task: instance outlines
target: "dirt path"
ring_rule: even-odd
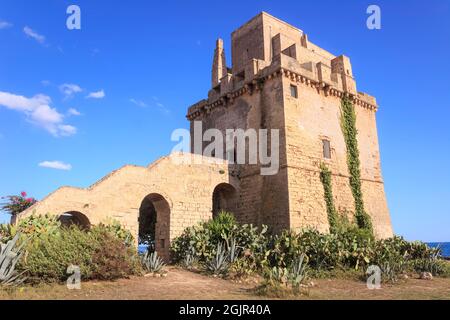
[[[157,299],[164,300],[181,299],[192,299],[196,300],[211,299],[229,299],[233,300],[246,299],[260,299],[260,297],[251,296],[250,289],[256,285],[237,284],[231,281],[205,276],[179,269],[168,267],[168,276],[164,278],[144,277],[133,277],[130,279],[123,279],[112,282],[97,282],[93,281],[82,283],[82,290],[69,290],[63,285],[44,285],[33,288],[27,288],[16,290],[12,293],[0,292],[0,299],[65,299],[83,299],[104,300],[115,299],[113,300],[141,299],[150,300]]]
[[[167,278],[137,277],[111,282],[92,282],[82,283],[82,290],[69,290],[63,285],[45,285],[37,287],[20,288],[10,292],[0,290],[0,299],[46,299],[57,300],[61,299],[68,300],[90,299],[101,300],[112,299],[116,300],[139,299],[151,300],[155,299],[164,300],[204,299],[208,300],[215,299],[245,300],[252,299],[263,299],[265,298],[254,294],[253,289],[256,284],[244,284],[210,277],[170,267]],[[437,279],[430,281],[415,279],[410,279],[398,285],[385,285],[381,290],[368,290],[364,282],[353,280],[317,280],[314,287],[309,290],[309,295],[298,297],[302,299],[450,299],[450,279]]]

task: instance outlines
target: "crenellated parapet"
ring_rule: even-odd
[[[220,90],[211,90],[207,100],[202,100],[189,108],[187,116],[187,119],[191,121],[196,119],[204,113],[208,114],[211,110],[220,106],[226,106],[233,103],[235,99],[245,94],[251,95],[255,92],[258,92],[266,82],[278,77],[284,76],[288,78],[294,83],[301,86],[313,88],[317,90],[317,94],[321,94],[328,96],[341,98],[347,96],[351,98],[357,106],[376,111],[378,108],[375,98],[365,93],[357,92],[355,84],[352,86],[353,90],[348,90],[349,86],[342,80],[344,76],[342,74],[330,72],[332,70],[320,63],[316,65],[312,64],[305,64],[301,65],[290,57],[280,54],[274,58],[271,65],[265,67],[264,61],[252,60],[247,75],[247,79],[232,76],[223,77],[221,83]],[[262,69],[258,69],[259,66],[264,66]]]
[[[212,88],[208,94],[208,99],[199,102],[189,108],[187,118],[193,120],[219,106],[226,106],[242,94],[251,94],[261,89],[265,82],[282,75],[298,85],[315,88],[318,94],[340,98],[346,95],[354,100],[355,105],[375,111],[378,107],[375,98],[367,94],[358,92],[350,60],[346,55],[335,56],[310,42],[307,35],[302,31],[263,12],[232,33],[233,67],[228,69],[225,64],[225,53],[222,40],[217,41],[214,55],[212,77],[213,77]]]

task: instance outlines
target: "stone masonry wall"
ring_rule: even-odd
[[[215,160],[187,154],[173,154],[159,160],[148,167],[125,166],[107,176],[89,188],[85,189],[66,187],[59,189],[20,215],[19,220],[32,214],[41,215],[49,214],[60,215],[67,212],[76,211],[86,215],[92,224],[96,224],[114,219],[120,222],[135,235],[137,240],[139,210],[142,202],[148,195],[156,195],[155,199],[163,198],[168,205],[168,213],[161,207],[158,223],[166,224],[166,229],[159,227],[161,237],[156,241],[157,249],[164,258],[168,258],[170,240],[181,234],[185,228],[212,218],[212,197],[215,187],[222,183],[227,183],[238,189],[238,185],[233,177],[229,176],[227,163],[220,164]],[[195,158],[196,164],[183,163],[184,160],[191,160]],[[155,206],[158,212],[158,200]],[[164,248],[160,247],[163,242]]]
[[[346,147],[341,127],[341,100],[337,97],[328,96],[314,88],[292,80],[283,76],[286,121],[289,192],[291,219],[291,227],[295,229],[301,229],[307,226],[312,226],[323,232],[327,232],[329,228],[322,184],[320,180],[320,163],[326,163],[333,175],[332,182],[335,205],[339,212],[345,214],[352,220],[354,209],[354,200],[350,189]],[[360,152],[361,170],[361,176],[363,183],[364,200],[366,208],[374,223],[375,234],[381,238],[392,236],[392,232],[388,209],[385,199],[380,163],[377,132],[375,118],[375,111],[355,106],[357,115],[358,143]],[[331,144],[331,159],[325,159],[323,155],[323,139],[329,140]],[[290,97],[290,85],[298,86],[298,98]]]
[[[255,165],[238,165],[232,166],[240,185],[240,191],[237,208],[235,214],[238,221],[242,223],[250,223],[258,225],[267,224],[274,232],[289,228],[289,211],[287,197],[287,172],[285,166],[281,166],[279,174],[271,176],[260,176],[260,164]],[[219,129],[225,137],[226,129],[241,129],[246,130],[252,128],[257,130],[261,128],[270,129],[278,129],[280,133],[280,145],[284,146],[284,117],[282,105],[282,84],[279,78],[266,82],[261,88],[253,90],[250,94],[243,95],[230,102],[226,107],[222,106],[213,109],[201,118],[197,118],[196,121],[201,121],[203,132],[209,129]],[[280,164],[286,163],[286,157],[283,152],[284,147],[280,147]],[[191,121],[191,137],[194,133],[194,125]],[[203,149],[210,143],[204,142]],[[246,151],[248,155],[248,143]]]

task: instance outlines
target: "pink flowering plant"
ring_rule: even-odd
[[[2,197],[2,199],[6,199],[6,202],[0,204],[0,210],[4,211],[14,216],[22,212],[33,205],[37,202],[35,198],[29,197],[28,197],[26,192],[22,191],[19,196],[17,195]]]

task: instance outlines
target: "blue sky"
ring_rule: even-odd
[[[375,95],[379,101],[378,123],[384,179],[395,232],[411,240],[450,241],[450,170],[448,166],[450,155],[450,61],[450,2],[446,0],[416,1],[219,1],[173,1],[39,0],[0,0],[0,101],[9,101],[9,106],[0,105],[0,195],[16,194],[24,190],[39,199],[62,185],[86,187],[112,170],[128,163],[145,165],[170,152],[174,144],[169,138],[175,128],[189,128],[185,116],[187,107],[205,97],[210,85],[210,69],[216,37],[224,38],[230,65],[230,33],[260,11],[266,11],[304,30],[313,42],[333,53],[350,55],[359,90]],[[366,29],[366,8],[371,4],[380,5],[382,15],[382,30]],[[81,7],[82,29],[69,31],[66,27],[66,9],[71,3]],[[0,222],[8,218],[0,213]],[[50,169],[50,165],[64,170]]]

